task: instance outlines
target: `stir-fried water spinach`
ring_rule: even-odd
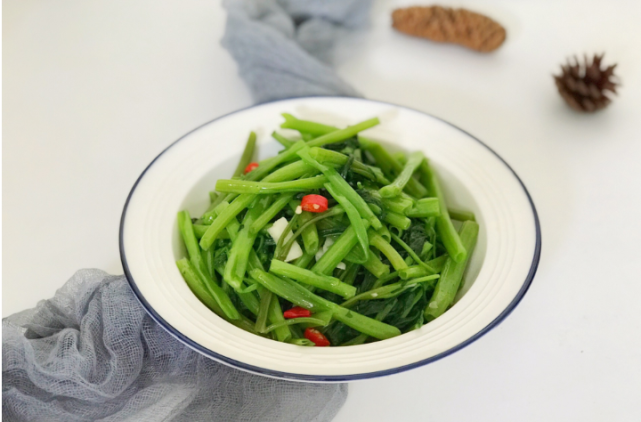
[[[213,312],[240,328],[264,337],[301,346],[349,346],[390,338],[421,327],[441,315],[453,304],[478,237],[479,227],[472,212],[448,208],[438,176],[421,151],[405,155],[391,154],[379,143],[359,136],[361,132],[380,123],[376,117],[342,129],[285,115],[281,127],[299,131],[300,139],[295,141],[274,132],[273,137],[286,148],[277,155],[257,163],[252,161],[257,137],[252,131],[232,179],[219,179],[210,195],[211,205],[201,217],[192,219],[186,210],[178,214],[178,227],[188,255],[177,262],[177,267],[193,293]]]

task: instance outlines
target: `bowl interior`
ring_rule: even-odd
[[[134,291],[151,316],[181,341],[203,354],[238,368],[274,377],[321,382],[359,379],[388,374],[425,364],[453,352],[473,341],[501,320],[518,302],[529,285],[538,261],[540,238],[536,214],[526,191],[509,167],[488,148],[464,132],[431,116],[412,110],[383,103],[359,99],[320,97],[288,100],[260,105],[228,115],[204,125],[179,140],[157,157],[141,176],[131,193],[124,211],[121,227],[121,254],[125,271]],[[175,260],[186,255],[177,232],[176,213],[186,208],[194,217],[202,214],[208,206],[208,193],[215,185],[216,180],[229,177],[236,165],[250,129],[259,134],[259,159],[274,155],[281,147],[268,136],[279,125],[282,111],[332,124],[344,125],[380,115],[384,124],[365,132],[368,137],[383,141],[393,149],[408,151],[422,150],[430,159],[441,178],[449,206],[474,211],[481,228],[477,245],[456,303],[442,316],[419,329],[392,339],[358,346],[333,348],[304,348],[265,339],[240,330],[209,311],[188,289],[175,265]]]

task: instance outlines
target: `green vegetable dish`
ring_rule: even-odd
[[[462,283],[463,275],[477,240],[479,227],[472,212],[448,209],[437,176],[423,153],[393,154],[377,143],[358,134],[380,122],[375,118],[341,129],[283,114],[285,121],[280,127],[298,131],[301,138],[295,142],[275,132],[272,136],[285,147],[277,156],[253,163],[256,135],[251,132],[240,162],[231,178],[217,181],[208,210],[199,218],[192,218],[186,210],[178,213],[178,226],[189,257],[177,261],[178,268],[193,293],[216,314],[240,328],[263,337],[302,346],[349,346],[387,339],[418,328],[443,314],[451,306]]]

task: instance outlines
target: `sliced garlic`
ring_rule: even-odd
[[[267,230],[270,235],[274,240],[276,242],[278,242],[288,224],[288,220],[284,217],[283,217],[278,220]],[[303,255],[303,251],[297,241],[294,241],[291,247],[285,260],[285,262],[289,262],[298,258]],[[285,241],[289,240],[294,234],[290,232],[286,238]]]

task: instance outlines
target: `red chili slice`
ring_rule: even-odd
[[[307,195],[302,198],[301,205],[302,210],[310,212],[319,213],[326,211],[328,208],[328,200],[324,196],[312,194],[311,195]]]
[[[304,317],[310,317],[312,313],[308,310],[304,308],[296,306],[288,310],[283,313],[284,318],[289,319]]]
[[[257,168],[259,165],[259,164],[255,162],[251,162],[251,163],[247,165],[244,171],[244,174],[246,174]]]
[[[313,342],[317,346],[321,347],[330,346],[329,340],[318,330],[310,327],[305,330],[304,335],[307,339]]]

